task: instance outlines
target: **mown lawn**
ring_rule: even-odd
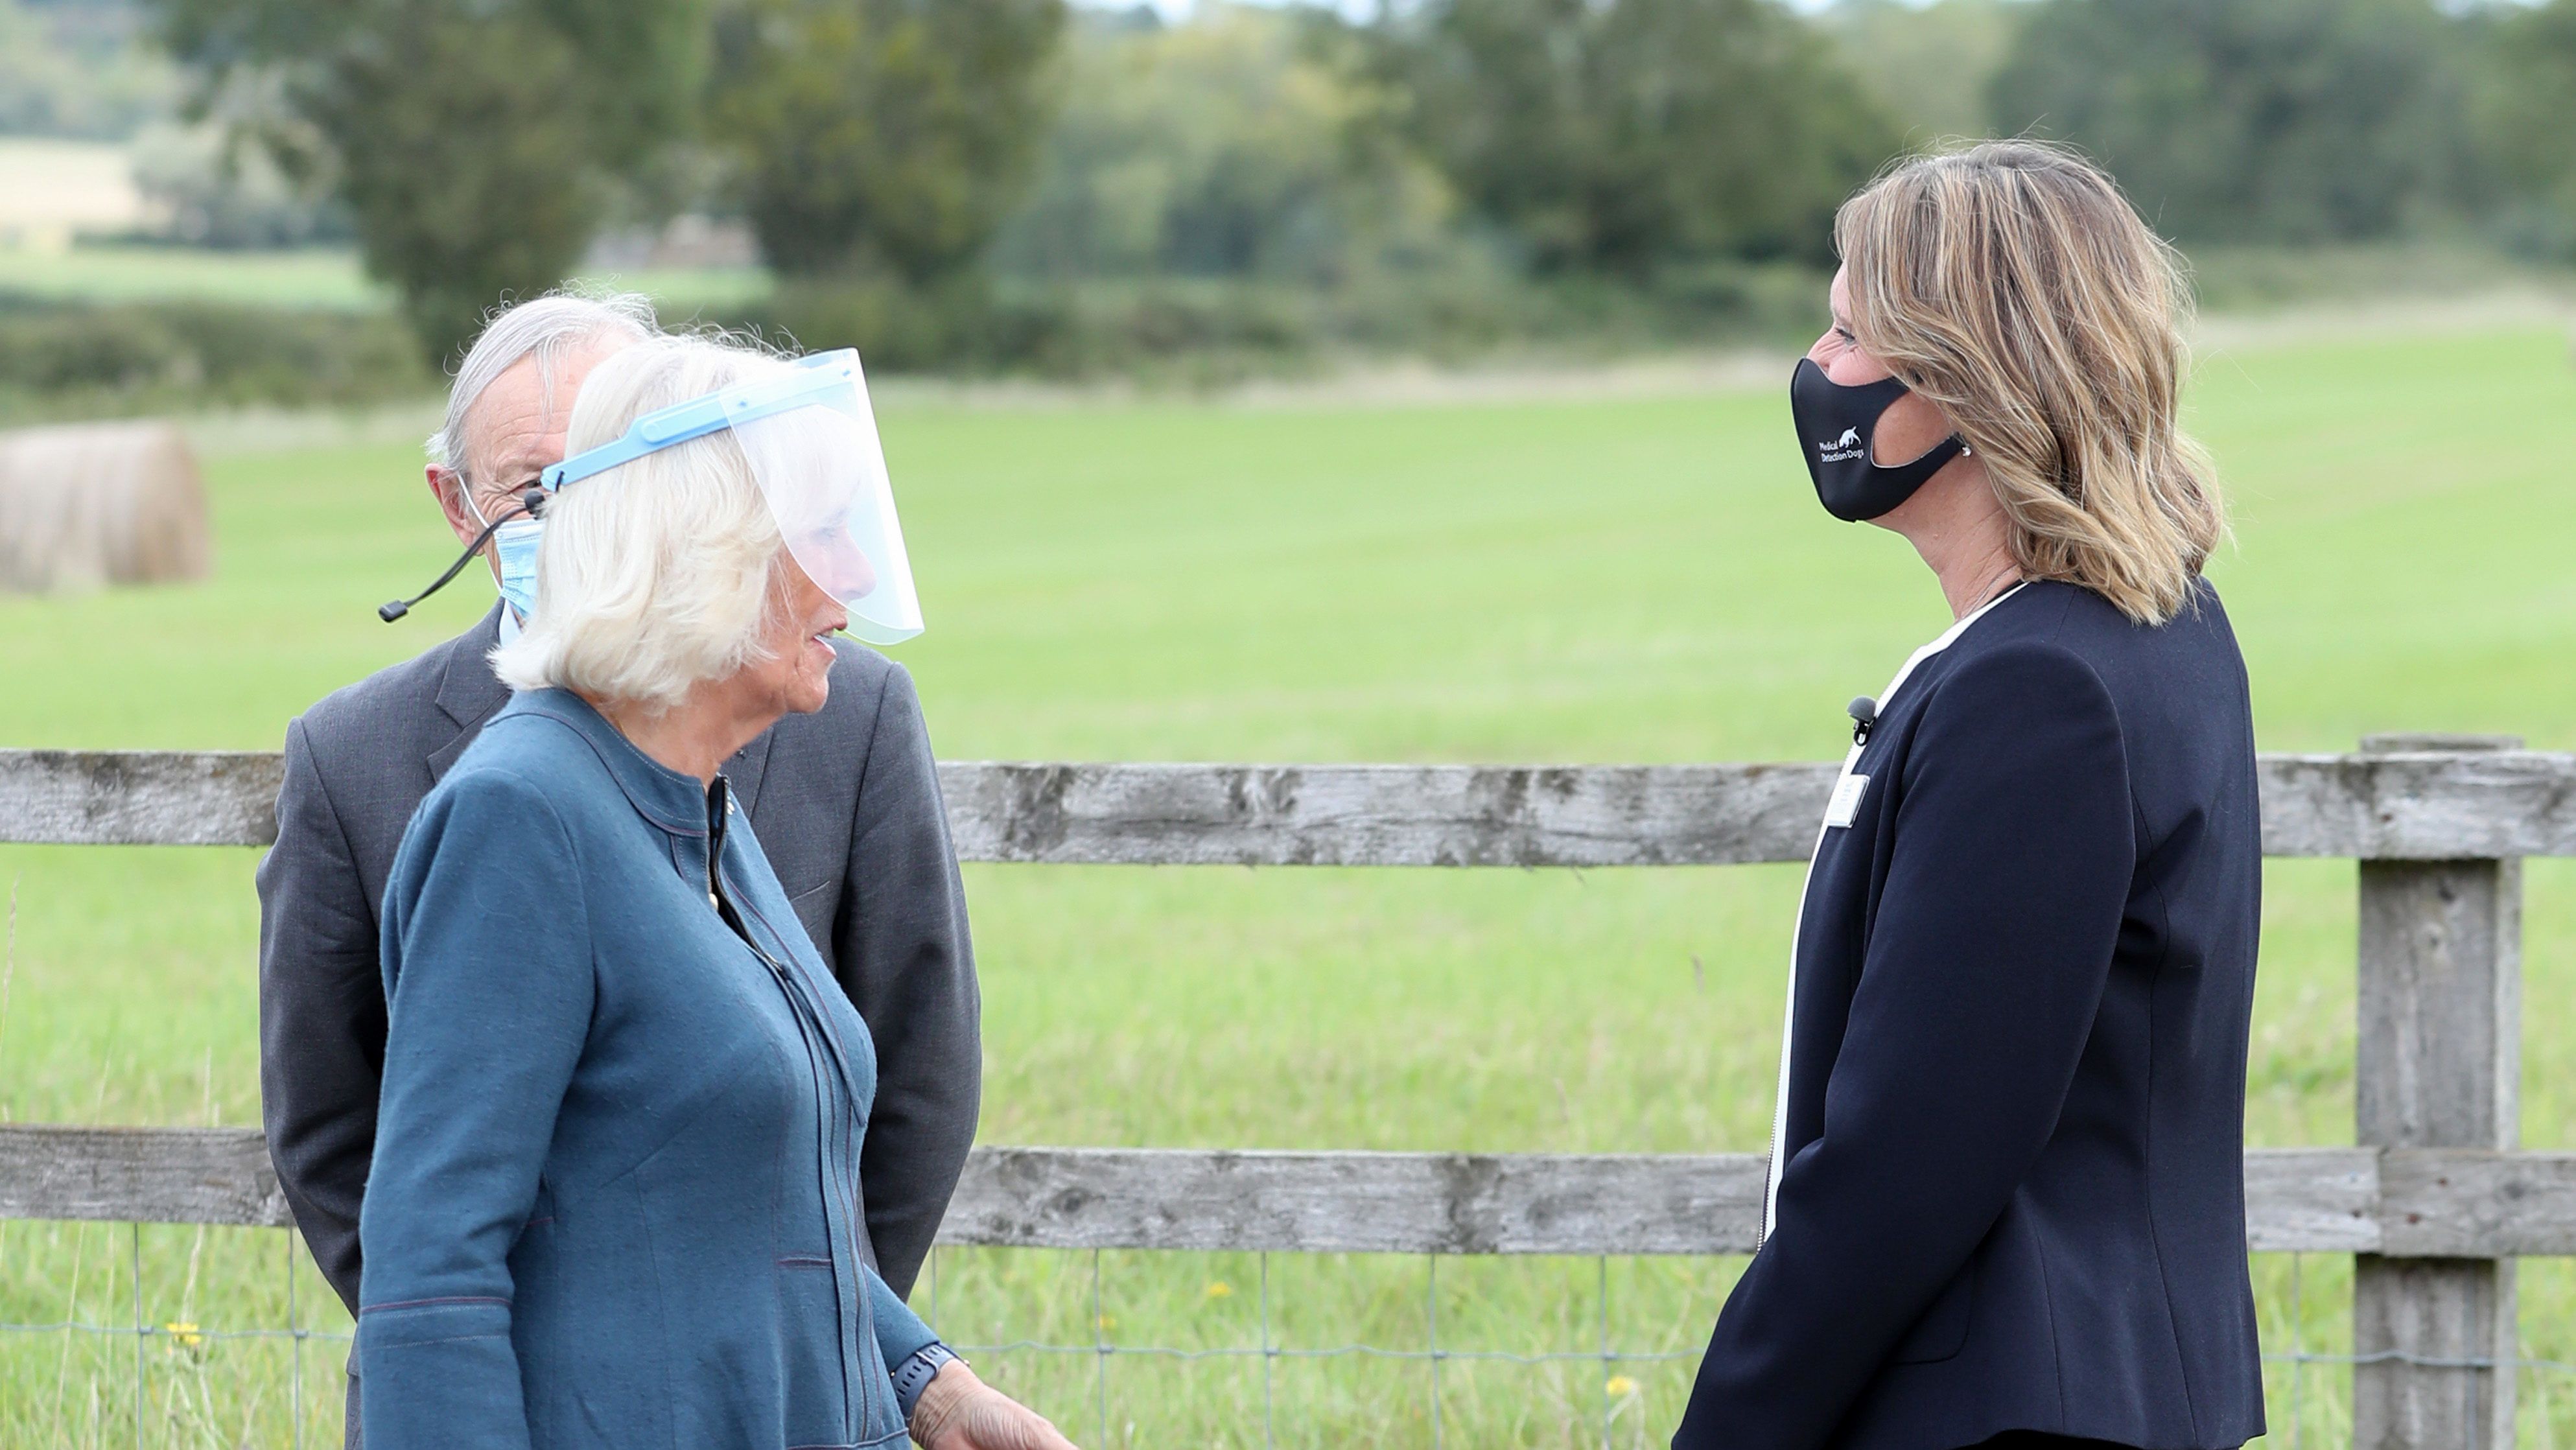
[[[908,402],[884,422],[932,630],[903,651],[949,757],[1637,761],[1827,758],[1840,750],[1844,707],[1943,622],[1938,595],[1900,540],[1826,519],[1800,474],[1778,394],[1456,407],[1243,407],[1173,402],[1005,410]],[[1767,1128],[1794,867],[1573,873],[975,867],[968,872],[987,1007],[987,1142],[1604,1151],[1760,1150]],[[2239,539],[2214,569],[2249,655],[2264,748],[2332,751],[2383,729],[2491,730],[2576,748],[2575,383],[2562,333],[2529,329],[2339,338],[2208,358],[2192,395],[2237,501]],[[411,450],[388,443],[231,452],[211,462],[219,571],[207,585],[0,604],[0,744],[270,748],[301,704],[462,626],[490,597],[466,588],[388,629],[371,612],[446,561]],[[0,888],[16,891],[14,954],[0,990],[0,1111],[13,1121],[257,1122],[252,852],[0,848]],[[979,1361],[1093,1445],[1259,1444],[1294,1444],[1429,1443],[1434,1369],[1419,1358],[1142,1354],[1261,1346],[1264,1265],[1236,1255],[1103,1255],[1088,1255],[943,1253],[936,1311],[961,1343],[1117,1344],[1122,1354],[985,1351]],[[1442,1440],[1471,1446],[1599,1444],[1661,1444],[1734,1263],[1651,1260],[1487,1262],[1275,1257],[1265,1266],[1271,1344],[1426,1349],[1432,1303],[1446,1350],[1620,1353],[1583,1361],[1449,1360],[1437,1369]],[[285,1326],[289,1249],[278,1232],[0,1225],[0,1324],[195,1324],[204,1333]],[[2353,868],[2340,862],[2274,864],[2248,1112],[2258,1144],[2335,1143],[2351,1135]],[[312,1445],[336,1433],[336,1344],[273,1338],[144,1341],[146,1443],[286,1445],[299,1382]],[[131,1444],[135,1337],[0,1331],[0,1442]],[[2524,1140],[2576,1148],[2576,872],[2539,862],[2529,872]],[[2268,1348],[2342,1349],[2349,1274],[2319,1258],[2292,1263],[2258,1258]],[[2274,1441],[2325,1444],[2348,1433],[2339,1369],[2275,1366]],[[2545,1261],[2523,1271],[2526,1353],[2576,1363],[2576,1277]],[[2526,1376],[2526,1445],[2576,1436],[2576,1373]],[[299,1323],[346,1332],[309,1270],[294,1282]]]

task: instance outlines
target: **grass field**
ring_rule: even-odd
[[[883,419],[932,630],[903,651],[949,757],[1650,761],[1827,758],[1841,748],[1843,708],[1944,622],[1936,591],[1899,540],[1827,520],[1800,475],[1777,390],[1731,395],[1452,407],[1121,405],[1003,410],[913,401]],[[987,1008],[986,1142],[1493,1150],[1759,1151],[1766,1133],[1795,867],[1572,873],[976,867],[968,873]],[[2214,567],[2248,654],[2264,748],[2334,750],[2392,728],[2500,731],[2576,748],[2576,374],[2553,321],[2519,327],[2280,343],[2204,361],[2193,408],[2237,498],[2239,541]],[[489,596],[461,589],[389,629],[371,611],[443,565],[446,547],[403,445],[305,443],[212,462],[219,569],[207,585],[0,604],[0,743],[270,749],[301,704],[464,625]],[[0,848],[0,889],[15,890],[14,951],[0,986],[0,1111],[13,1121],[257,1123],[252,852]],[[1434,1299],[1445,1348],[1628,1352],[1619,1362],[1449,1361],[1437,1371],[1446,1444],[1541,1446],[1663,1443],[1734,1262],[1448,1261],[1279,1257],[1267,1266],[1274,1343],[1422,1348]],[[1259,1345],[1262,1265],[1236,1256],[1122,1255],[1083,1255],[943,1253],[936,1315],[954,1340],[1202,1349]],[[285,1325],[290,1249],[278,1232],[0,1225],[0,1323]],[[2353,868],[2342,862],[2273,864],[2248,1109],[2256,1144],[2333,1144],[2351,1139]],[[979,1358],[1091,1446],[1261,1444],[1262,1360],[1020,1352]],[[290,1340],[161,1335],[142,1343],[144,1444],[284,1446],[298,1379]],[[0,1332],[0,1444],[126,1445],[137,1439],[134,1336]],[[2576,870],[2539,862],[2529,870],[2524,1140],[2576,1148]],[[1277,1360],[1268,1399],[1278,1440],[1298,1445],[1429,1444],[1434,1370],[1421,1361],[1350,1356]],[[2342,1349],[2349,1276],[2337,1262],[2257,1259],[2267,1349]],[[2273,1374],[2273,1443],[2331,1444],[2349,1434],[2336,1368]],[[2523,1268],[2525,1353],[2576,1362],[2576,1274],[2545,1260]],[[2576,1438],[2576,1373],[2525,1377],[2526,1446]],[[335,1433],[337,1345],[302,1351],[306,1445]],[[293,1282],[301,1323],[346,1331],[309,1270]]]

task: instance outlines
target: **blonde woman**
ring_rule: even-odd
[[[2242,1199],[2242,1105],[2259,910],[2260,842],[2247,680],[2225,612],[2200,569],[2225,527],[2209,463],[2176,424],[2184,292],[2172,257],[2103,174],[2065,151],[2016,141],[1905,162],[1849,201],[1839,214],[1831,326],[1799,365],[1791,392],[1800,445],[1825,508],[1903,534],[1932,570],[1956,622],[1854,711],[1856,741],[1832,796],[1801,902],[1761,1247],[1722,1311],[1674,1444],[1680,1450],[1944,1450],[2108,1445],[2203,1450],[2240,1446],[2265,1428]]]

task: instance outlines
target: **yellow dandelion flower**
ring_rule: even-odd
[[[1230,1284],[1223,1281],[1211,1281],[1204,1290],[1205,1297],[1211,1300],[1224,1299],[1232,1296],[1235,1292]]]
[[[205,1338],[196,1322],[166,1322],[161,1328],[171,1339],[175,1349],[193,1350],[202,1346]]]
[[[1114,1316],[1103,1314],[1097,1317],[1097,1328],[1104,1332],[1111,1330],[1116,1327],[1117,1321]]]
[[[1605,1393],[1614,1398],[1622,1398],[1635,1394],[1639,1388],[1638,1382],[1632,1378],[1624,1375],[1614,1375],[1608,1379],[1605,1385]]]

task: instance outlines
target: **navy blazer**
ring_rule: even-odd
[[[2139,627],[2090,590],[2040,581],[2006,596],[1907,674],[1850,760],[1810,870],[1797,937],[1769,1233],[1722,1311],[1674,1444],[1677,1450],[1951,1450],[2024,1429],[2166,1450],[2233,1448],[2263,1432],[2262,1386],[2242,1207],[2243,1095],[2259,921],[2261,851],[2248,687],[2240,653],[2212,588],[2165,626]]]

